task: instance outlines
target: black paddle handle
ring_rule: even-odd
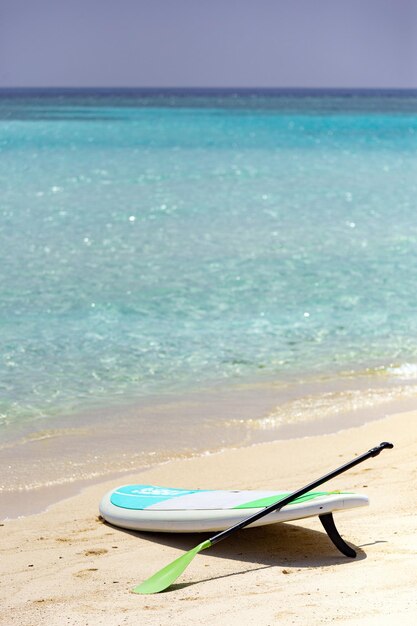
[[[348,470],[369,458],[377,456],[383,449],[390,449],[394,447],[392,443],[387,442],[383,442],[378,446],[372,449],[349,462],[330,472],[309,484],[293,492],[287,496],[279,500],[275,503],[258,512],[235,525],[215,535],[209,539],[212,545],[224,539],[234,532],[241,529],[274,511],[279,510],[294,500],[344,472]]]

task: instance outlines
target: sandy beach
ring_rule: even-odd
[[[412,624],[415,618],[417,574],[415,562],[417,552],[416,525],[417,492],[414,487],[416,479],[417,412],[406,412],[332,434],[267,443],[159,465],[143,473],[89,487],[79,495],[55,504],[43,513],[5,522],[1,526],[1,562],[0,623],[6,625],[73,625],[194,624],[204,622],[219,624],[324,624],[331,623],[368,625],[400,623]],[[344,557],[333,547],[316,518],[244,531],[199,555],[169,592],[151,596],[138,596],[129,592],[131,588],[201,540],[197,535],[171,535],[125,532],[103,523],[98,516],[98,502],[107,490],[120,484],[139,481],[172,486],[200,488],[296,489],[385,440],[393,441],[396,448],[362,464],[328,484],[328,488],[356,491],[370,496],[370,508],[336,514],[335,519],[342,536],[357,549],[358,555],[354,561]]]

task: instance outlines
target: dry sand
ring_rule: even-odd
[[[417,411],[390,416],[379,421],[333,434],[261,444],[244,449],[229,450],[211,456],[171,462],[136,475],[90,487],[78,495],[55,505],[44,513],[6,522],[0,527],[1,545],[0,576],[0,624],[25,626],[106,625],[180,625],[207,623],[219,625],[326,624],[379,625],[416,623],[417,607]],[[367,461],[328,484],[328,488],[350,490],[368,495],[372,506],[334,515],[339,531],[359,551],[355,561],[344,557],[333,546],[316,518],[299,522],[245,530],[196,557],[171,591],[152,596],[136,596],[129,589],[202,539],[196,535],[155,535],[122,531],[102,523],[98,517],[98,502],[105,491],[120,484],[133,481],[194,488],[296,489],[384,440],[394,441],[395,448]]]

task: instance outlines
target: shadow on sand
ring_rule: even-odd
[[[242,575],[250,571],[255,571],[274,567],[289,568],[311,568],[341,565],[365,559],[367,554],[359,547],[355,546],[357,554],[356,560],[342,555],[331,543],[325,532],[318,531],[288,523],[282,523],[273,525],[254,528],[237,531],[234,535],[203,552],[203,556],[210,555],[216,557],[250,564],[259,565],[259,567],[249,567],[244,570],[219,576],[215,576],[188,583],[173,584],[169,590],[179,589],[205,581]],[[187,551],[215,533],[152,533],[118,529],[123,532],[147,541]]]

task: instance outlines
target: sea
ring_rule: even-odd
[[[253,432],[275,437],[290,423],[304,425],[357,410],[366,412],[393,399],[417,402],[417,91],[364,90],[206,89],[1,89],[0,104],[0,437],[5,467],[10,471],[1,488],[26,490],[143,466],[153,456],[159,460],[253,440]],[[68,474],[68,458],[76,468]]]

